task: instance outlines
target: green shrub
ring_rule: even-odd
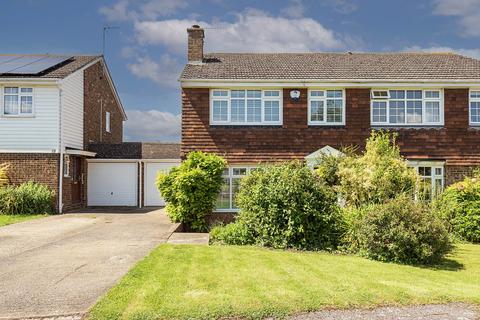
[[[319,157],[317,166],[315,167],[315,171],[320,178],[324,180],[327,185],[333,187],[340,185],[340,180],[339,171],[340,163],[345,157],[341,156],[331,155],[323,155]]]
[[[449,234],[441,220],[436,217],[427,206],[421,202],[415,201],[410,197],[404,195],[394,199],[389,200],[384,204],[374,204],[357,209],[346,210],[346,219],[349,230],[346,234],[347,245],[353,252],[357,252],[366,257],[377,260],[383,261],[416,264],[428,264],[437,262],[452,250],[452,243]]]
[[[254,237],[251,229],[247,227],[244,223],[240,222],[236,222],[225,225],[214,226],[210,232],[210,242],[213,244],[240,245],[251,245],[255,243]]]
[[[7,173],[9,166],[8,164],[0,164],[0,188],[7,185],[9,183],[9,179],[8,178]]]
[[[53,201],[54,193],[47,186],[30,181],[17,186],[7,186],[0,189],[0,213],[10,215],[22,215],[45,214],[53,213]]]
[[[186,160],[178,167],[174,168],[167,174],[160,173],[157,178],[156,184],[160,192],[167,203],[167,213],[173,222],[182,222],[186,227],[195,231],[204,231],[207,227],[205,216],[212,212],[219,192],[222,184],[222,173],[226,165],[225,160],[217,155],[200,152],[190,152]]]
[[[382,203],[389,199],[391,199],[402,193],[414,193],[416,184],[418,180],[418,176],[412,168],[408,168],[406,162],[401,156],[398,147],[395,142],[396,136],[385,132],[378,132],[372,131],[371,137],[367,140],[365,152],[362,155],[345,157],[340,163],[338,172],[340,183],[339,192],[348,205],[358,206],[373,203]]]
[[[242,179],[240,189],[235,201],[240,209],[238,221],[248,227],[257,245],[279,248],[314,249],[328,249],[337,247],[340,234],[339,211],[336,201],[336,196],[328,186],[308,168],[299,162],[290,162],[279,165],[271,165],[259,168]]]
[[[448,229],[457,237],[463,240],[480,243],[480,175],[472,178],[466,178],[462,181],[449,186],[439,198],[434,202],[434,208],[436,212],[447,224]]]

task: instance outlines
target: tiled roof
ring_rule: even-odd
[[[475,59],[452,53],[270,53],[213,53],[205,55],[204,64],[187,64],[182,72],[180,80],[208,79],[229,80],[385,80],[451,80],[480,79],[480,60]]]
[[[96,158],[119,159],[180,159],[180,143],[166,143],[132,142],[125,142],[120,144],[110,144],[106,143],[92,144],[88,145],[88,150],[98,153],[97,154]]]
[[[64,78],[85,66],[97,59],[102,57],[99,55],[78,55],[76,56],[72,56],[72,58],[58,65],[34,75],[22,74],[18,75],[12,74],[4,74],[0,76],[0,78],[60,78]],[[52,56],[50,55],[44,55],[47,56]],[[6,56],[5,54],[1,56]]]

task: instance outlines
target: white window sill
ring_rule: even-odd
[[[0,117],[3,118],[9,118],[7,119],[12,118],[35,118],[35,115],[33,114],[29,115],[1,115]]]
[[[321,122],[323,123],[315,122],[309,122],[308,125],[311,126],[345,126],[345,123],[327,123]]]
[[[210,123],[211,126],[280,126],[284,124],[280,122],[276,123],[230,123],[226,122],[224,123]]]
[[[214,208],[213,213],[239,213],[240,210],[238,209],[215,209]]]

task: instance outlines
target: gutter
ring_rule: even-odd
[[[58,175],[59,173],[58,180],[58,213],[62,214],[63,208],[63,166],[64,156],[63,145],[62,110],[62,97],[63,91],[60,86],[59,89],[59,131],[60,129],[59,136],[59,153],[60,157]]]

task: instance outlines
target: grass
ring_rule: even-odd
[[[1,215],[0,213],[0,227],[3,226],[16,223],[39,218],[47,216],[45,215]]]
[[[462,244],[444,263],[436,267],[426,268],[377,262],[353,256],[318,253],[280,251],[251,247],[217,246],[160,245],[146,258],[140,262],[109,292],[90,311],[90,319],[208,319],[226,317],[260,318],[266,316],[283,316],[295,313],[330,308],[368,307],[374,306],[437,303],[457,301],[480,304],[480,245]]]

